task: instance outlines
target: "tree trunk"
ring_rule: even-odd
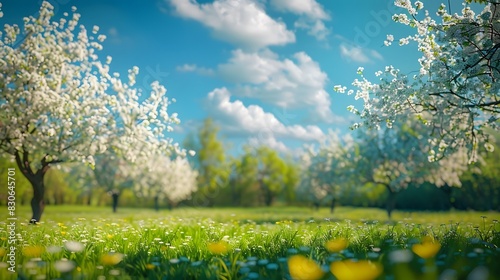
[[[32,217],[29,222],[33,224],[40,222],[45,206],[44,198],[44,194],[45,192],[43,178],[44,172],[43,175],[39,176],[33,176],[36,177],[31,179],[33,180],[28,180],[31,182],[33,190],[33,198],[31,199]]]
[[[319,211],[320,206],[320,202],[318,201],[314,201],[313,204],[313,208],[315,211]]]
[[[119,193],[117,192],[113,192],[112,195],[112,203],[113,213],[116,213],[117,211],[117,207],[118,203]]]
[[[456,208],[455,205],[454,201],[452,197],[452,187],[451,187],[447,184],[445,184],[445,185],[439,188],[446,196],[448,205],[446,205],[447,210],[449,210],[451,207]]]
[[[266,193],[265,200],[265,205],[269,207],[270,206],[272,205],[274,198],[271,191],[268,188]]]
[[[91,206],[92,195],[92,191],[90,189],[88,192],[88,196],[87,205],[90,206]]]
[[[158,212],[159,210],[159,198],[160,197],[156,196],[154,198],[154,206],[156,211]]]
[[[388,216],[389,220],[391,220],[392,211],[395,209],[396,199],[396,197],[397,193],[391,190],[389,186],[389,195],[387,199],[386,205],[386,209]]]
[[[28,181],[31,183],[33,191],[33,196],[30,203],[32,210],[32,218],[30,219],[30,223],[33,224],[39,223],[45,207],[44,196],[45,194],[44,177],[46,173],[49,169],[50,162],[47,162],[45,156],[41,161],[41,168],[34,172],[30,165],[28,152],[16,152],[15,157],[16,163]]]
[[[333,197],[331,200],[330,209],[330,213],[333,214],[336,202],[336,199]]]

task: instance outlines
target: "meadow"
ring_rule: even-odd
[[[0,279],[341,279],[500,279],[500,268],[497,264],[500,257],[500,212],[395,212],[392,220],[388,222],[384,209],[338,207],[332,215],[326,208],[315,211],[310,208],[281,207],[263,208],[183,208],[156,212],[150,209],[119,208],[114,215],[109,208],[77,206],[46,206],[41,224],[29,226],[30,208],[17,208],[15,273],[9,272],[10,239],[6,211],[0,211]]]

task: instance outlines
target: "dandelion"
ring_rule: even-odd
[[[330,252],[333,253],[337,253],[347,248],[348,242],[345,238],[339,238],[337,239],[331,240],[326,242],[325,244],[325,248]]]
[[[45,247],[37,245],[33,246],[29,246],[23,247],[22,251],[24,256],[31,258],[36,258],[40,257],[45,250]]]
[[[47,252],[52,254],[59,253],[61,251],[61,247],[52,245],[50,246],[48,246],[46,250],[47,250]]]
[[[76,266],[74,262],[73,261],[69,261],[66,259],[62,259],[64,260],[59,260],[54,263],[54,268],[58,271],[62,273],[66,273],[72,271]]]
[[[83,251],[85,246],[81,243],[76,241],[67,241],[64,245],[67,250],[71,252],[79,252]]]
[[[314,261],[304,256],[300,255],[294,255],[288,259],[288,263],[289,271],[291,278],[297,280],[314,280],[322,278],[324,274],[324,272],[318,264]]]
[[[439,251],[441,247],[441,245],[435,241],[435,240],[428,236],[424,237],[421,244],[416,244],[412,246],[412,251],[417,255],[422,258],[427,259],[434,257]]]
[[[109,266],[115,265],[122,261],[123,257],[123,254],[117,253],[109,253],[102,256],[101,257],[101,263],[105,265],[111,265]]]
[[[149,270],[153,270],[156,266],[154,264],[148,263],[150,264],[146,264],[146,269]]]
[[[380,264],[365,260],[360,261],[347,260],[343,261],[335,262],[329,266],[331,271],[338,280],[372,280],[377,278],[381,274],[383,269]]]
[[[228,251],[229,247],[227,243],[228,242],[221,241],[220,242],[210,243],[207,246],[208,249],[211,253],[216,254],[224,254]]]
[[[0,248],[0,257],[3,257],[6,253],[6,249],[4,248]]]

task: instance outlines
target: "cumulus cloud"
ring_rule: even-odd
[[[344,43],[340,44],[340,52],[341,56],[349,60],[362,63],[368,63],[373,62],[374,59],[380,60],[384,59],[383,58],[380,53],[374,50],[372,50],[358,46],[346,44],[347,43]]]
[[[256,98],[264,102],[285,108],[309,110],[311,116],[314,121],[331,122],[337,121],[330,108],[331,103],[329,94],[324,89],[328,79],[327,74],[321,70],[319,64],[302,51],[293,55],[293,59],[280,59],[278,55],[268,50],[250,53],[242,50],[235,50],[227,63],[219,65],[217,69],[218,74],[229,81],[239,85],[235,92],[236,96]]]
[[[283,142],[278,140],[272,135],[264,135],[266,136],[256,137],[252,137],[248,140],[248,144],[255,147],[264,146],[266,146],[274,150],[279,152],[286,153],[290,152],[290,150]]]
[[[323,7],[315,0],[271,0],[271,4],[278,9],[290,12],[301,15],[304,15],[314,19],[324,19],[322,20],[329,19],[328,14],[324,11]]]
[[[328,14],[320,4],[315,0],[271,0],[271,5],[277,9],[286,12],[290,12],[301,17],[295,22],[294,27],[308,30],[308,34],[313,36],[320,40],[325,40],[330,31],[325,25],[324,21],[330,20],[330,16]]]
[[[286,125],[279,121],[272,113],[266,112],[262,107],[255,105],[246,106],[239,100],[230,101],[231,93],[225,88],[216,88],[208,94],[207,103],[207,108],[210,114],[221,123],[222,128],[227,132],[237,135],[244,136],[249,136],[255,139],[267,139],[268,144],[272,143],[272,138],[283,138],[304,141],[321,141],[324,137],[324,133],[318,126],[312,125],[303,126],[299,125]],[[278,141],[274,141],[274,146],[279,146]]]
[[[189,19],[196,20],[212,30],[214,35],[218,38],[236,45],[242,48],[255,50],[274,45],[284,45],[288,43],[295,42],[295,36],[293,32],[288,30],[286,26],[283,22],[272,19],[265,11],[260,3],[250,0],[216,0],[211,3],[205,3],[201,4],[194,0],[165,0],[171,3],[178,15]]]

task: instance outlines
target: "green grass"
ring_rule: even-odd
[[[309,208],[284,207],[280,208],[226,208],[222,209],[186,208],[158,212],[148,209],[119,208],[117,213],[112,213],[110,208],[75,206],[47,206],[41,223],[35,226],[26,224],[31,214],[28,207],[17,208],[16,243],[16,269],[20,279],[76,279],[290,279],[308,273],[316,279],[336,279],[330,270],[331,264],[341,264],[346,260],[359,260],[358,265],[367,264],[362,261],[367,260],[384,270],[377,279],[435,279],[449,275],[448,279],[465,279],[472,273],[478,279],[499,279],[500,269],[496,264],[500,256],[500,214],[495,212],[394,212],[393,221],[388,221],[385,212],[379,209],[339,207],[331,215],[326,208],[316,212]],[[7,211],[0,210],[0,217],[0,257],[0,279],[13,279],[17,276],[7,271],[8,252],[10,248],[7,227]],[[424,260],[411,249],[429,235],[441,249]],[[329,250],[324,246],[330,240],[348,240],[348,246],[339,252]],[[291,258],[297,254],[305,258]],[[340,271],[333,269],[339,277]]]

